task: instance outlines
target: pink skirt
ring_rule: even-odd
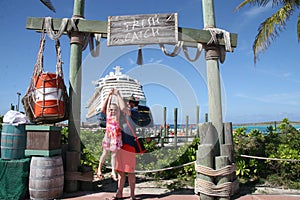
[[[124,147],[129,148],[133,148],[132,152],[133,151],[135,151],[134,147],[128,146],[130,145],[123,144],[123,145],[122,149],[118,150],[116,156],[116,171],[124,172],[129,173],[133,173],[135,172],[136,162],[136,153],[131,152],[123,149]]]

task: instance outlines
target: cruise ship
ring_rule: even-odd
[[[94,82],[95,86],[95,91],[94,93],[87,103],[86,107],[88,110],[86,117],[86,121],[89,126],[97,126],[99,122],[98,117],[101,109],[102,103],[106,98],[109,92],[112,88],[116,88],[120,93],[123,98],[127,98],[133,95],[137,99],[139,100],[139,105],[146,106],[146,98],[142,88],[142,86],[138,80],[132,78],[125,74],[121,73],[122,68],[119,66],[114,67],[115,72],[111,72],[107,75]]]

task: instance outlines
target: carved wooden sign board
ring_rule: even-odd
[[[167,14],[147,14],[139,15],[117,16],[108,16],[107,37],[107,46],[133,45],[156,44],[176,44],[178,41],[178,20],[177,13],[171,13]]]

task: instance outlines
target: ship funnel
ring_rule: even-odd
[[[122,75],[121,70],[123,69],[119,66],[117,66],[113,69],[115,69],[115,75]]]

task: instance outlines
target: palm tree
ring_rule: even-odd
[[[258,58],[258,53],[265,51],[269,46],[274,39],[278,36],[280,31],[284,30],[286,26],[286,23],[293,14],[294,14],[295,10],[299,8],[300,4],[300,0],[244,0],[241,4],[236,7],[236,11],[248,4],[264,7],[270,3],[272,4],[272,8],[279,7],[279,8],[273,15],[268,18],[259,26],[258,33],[253,44],[254,60],[255,64]],[[297,31],[298,43],[300,40],[300,12],[298,15],[297,27]]]
[[[51,10],[51,11],[56,12],[55,8],[54,7],[51,2],[51,0],[40,0],[43,4]]]

